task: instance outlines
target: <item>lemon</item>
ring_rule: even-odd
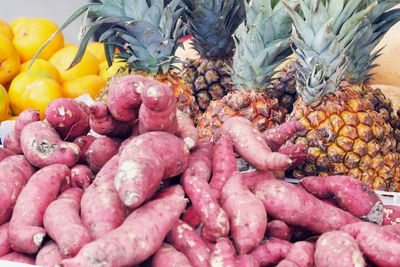
[[[45,72],[51,75],[52,78],[58,82],[61,82],[61,78],[59,73],[56,67],[54,66],[49,62],[43,59],[37,58],[29,70],[30,71],[40,71]],[[28,70],[30,63],[31,65],[31,60],[29,60],[21,65],[21,69],[20,72],[25,72]]]

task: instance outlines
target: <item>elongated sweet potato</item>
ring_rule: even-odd
[[[290,266],[291,263],[295,265],[292,266],[305,267],[313,267],[314,265],[314,255],[315,247],[312,243],[304,241],[300,241],[295,243],[294,243],[288,253],[283,263],[281,263],[276,266]]]
[[[154,199],[137,209],[129,215],[121,226],[102,237],[84,246],[77,255],[76,257],[62,261],[60,265],[64,267],[73,266],[98,266],[99,261],[105,266],[128,266],[140,263],[155,253],[159,248],[168,232],[179,217],[187,205],[187,201],[184,197],[184,191],[179,185],[165,188],[155,199]]]
[[[0,257],[5,255],[11,252],[10,243],[9,245],[8,237],[9,223],[5,223],[0,226]]]
[[[62,183],[70,174],[70,169],[65,165],[59,164],[55,164],[43,168],[34,174],[23,189],[19,196],[15,205],[9,227],[9,241],[13,249],[19,252],[31,254],[36,253],[38,249],[41,245],[46,233],[42,227],[43,221],[43,216],[48,205],[56,198]]]
[[[171,230],[168,235],[168,239],[171,244],[178,250],[184,253],[194,267],[205,267],[210,266],[209,260],[211,252],[209,248],[205,242],[194,229],[187,224],[179,220],[173,226]]]
[[[118,153],[119,143],[112,139],[108,137],[100,137],[93,141],[87,151],[86,156],[86,160],[91,170],[96,173],[101,169],[108,160]]]
[[[260,266],[268,266],[277,264],[286,257],[288,253],[292,246],[290,242],[284,240],[276,239],[272,239],[265,242],[253,250],[250,254],[259,262]]]
[[[254,167],[260,170],[285,170],[293,164],[292,160],[287,156],[277,152],[272,152],[264,140],[260,132],[253,128],[251,122],[244,118],[240,117],[232,117],[225,122],[222,127],[222,131],[230,136],[233,142],[235,151]]]
[[[80,150],[76,144],[62,141],[53,127],[49,123],[42,121],[31,123],[24,127],[21,134],[21,147],[25,156],[32,165],[40,168],[54,164],[64,164],[71,167],[79,160]]]
[[[383,219],[383,225],[387,225],[400,224],[400,209],[398,206],[386,205],[385,205],[383,209],[384,216]]]
[[[182,221],[194,228],[198,227],[201,223],[201,219],[193,207],[194,206],[189,206],[185,211],[183,215],[182,216]]]
[[[80,148],[80,152],[79,163],[86,163],[86,155],[87,151],[92,143],[96,138],[96,137],[89,135],[83,135],[85,136],[81,136],[75,139],[73,142],[74,143]]]
[[[322,233],[339,229],[343,226],[350,223],[358,222],[360,220],[347,212],[329,205],[325,203],[306,191],[301,187],[281,180],[271,179],[256,184],[255,193],[263,202],[266,209],[267,213],[275,218],[283,221],[289,224],[299,226],[313,231],[317,233]]]
[[[357,223],[351,224],[343,226],[341,230],[348,233],[354,237],[362,253],[373,263],[378,266],[393,267],[400,266],[400,255],[398,252],[400,248],[400,239],[399,235],[389,231],[385,230],[385,227],[381,227],[375,224],[367,222],[361,222]]]
[[[260,265],[256,258],[251,255],[247,254],[243,254],[245,255],[239,255],[236,259],[236,267],[259,267]]]
[[[270,222],[269,222],[267,226],[266,236],[269,238],[275,238],[284,240],[289,241],[291,240],[292,233],[292,229],[284,222],[280,220],[274,220]]]
[[[89,121],[89,107],[84,103],[75,101],[75,100],[67,98],[59,98],[54,100],[47,106],[45,116],[46,114],[46,119],[56,130],[60,136],[62,140],[72,141],[76,138],[80,136],[85,135],[89,132],[90,128]]]
[[[265,171],[253,170],[248,172],[242,173],[243,181],[246,186],[250,191],[254,191],[257,184],[263,181],[271,179],[277,179],[275,175],[272,171]]]
[[[235,267],[235,262],[236,252],[231,242],[228,238],[219,238],[217,241],[215,246],[210,256],[210,263],[211,267],[217,267],[222,266],[231,267]]]
[[[303,126],[300,122],[296,121],[288,121],[282,124],[266,130],[263,134],[264,139],[269,147],[270,147],[272,151],[279,151],[280,148],[295,134],[300,131],[304,130]]]
[[[379,224],[382,224],[383,218],[383,204],[377,195],[371,187],[361,181],[349,176],[329,176],[327,177],[306,177],[301,180],[300,183],[306,190],[319,198],[334,198],[339,207],[348,211],[352,214],[365,220]]]
[[[115,178],[115,187],[122,202],[129,208],[134,208],[139,206],[154,194],[159,187],[162,179],[167,179],[175,176],[181,173],[186,169],[189,159],[189,151],[183,141],[174,135],[166,132],[150,132],[141,135],[131,140],[121,152],[119,166]]]
[[[86,190],[92,182],[94,178],[94,176],[91,170],[88,166],[80,164],[77,164],[71,168],[71,187],[77,187]]]
[[[31,109],[27,109],[20,113],[15,123],[14,129],[6,136],[5,137],[3,141],[4,148],[8,149],[12,151],[17,154],[21,154],[23,153],[21,148],[20,141],[21,132],[26,125],[32,122],[39,121],[40,119],[40,115],[38,111],[36,110]]]
[[[177,133],[180,138],[184,140],[189,149],[193,149],[197,146],[198,142],[198,131],[189,115],[177,109],[176,114],[178,125]]]
[[[188,258],[182,252],[178,251],[172,246],[166,243],[164,243],[152,258],[151,266],[154,267],[192,267]]]
[[[56,266],[56,264],[60,263],[63,258],[60,252],[58,245],[53,241],[49,241],[42,247],[41,247],[36,256],[36,259],[35,264],[39,266],[48,267],[52,267]]]
[[[35,259],[32,257],[28,255],[22,253],[16,252],[12,252],[4,256],[0,257],[0,260],[16,262],[30,264],[32,265],[35,264]]]
[[[299,166],[304,163],[308,155],[308,147],[303,144],[293,144],[295,145],[290,145],[285,147],[281,147],[278,152],[287,156],[292,160],[292,165],[290,166],[291,168]]]
[[[221,202],[223,208],[228,215],[233,239],[238,249],[240,254],[245,254],[257,247],[264,237],[267,225],[267,215],[262,201],[250,192],[243,182],[241,174],[236,171],[228,180],[223,188]]]
[[[114,188],[114,177],[118,167],[119,159],[117,155],[116,155],[107,162],[101,170],[100,170],[92,184],[86,189],[82,197],[81,204],[81,213],[82,221],[89,231],[93,239],[98,239],[111,231],[121,225],[125,218],[125,208]]]
[[[1,147],[0,148],[0,161],[1,161],[6,158],[10,156],[15,155],[16,153],[8,149]]]

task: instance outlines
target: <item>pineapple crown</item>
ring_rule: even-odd
[[[346,79],[352,83],[360,83],[368,81],[371,76],[370,71],[375,67],[374,62],[376,58],[378,58],[382,49],[379,49],[374,52],[373,51],[383,37],[390,28],[400,20],[400,8],[389,10],[400,3],[400,0],[380,0],[374,8],[367,15],[362,22],[361,29],[356,36],[352,45],[348,52],[349,64],[346,74]],[[370,0],[365,0],[365,6],[373,2]]]
[[[296,88],[298,94],[301,95],[304,102],[312,106],[318,105],[323,96],[334,92],[339,89],[339,85],[343,78],[348,64],[346,57],[351,45],[352,41],[360,27],[361,22],[370,11],[374,4],[371,5],[366,8],[359,8],[364,3],[363,0],[327,0],[323,2],[319,0],[299,0],[301,11],[296,11],[284,0],[283,1],[293,21],[292,41],[298,47],[294,51],[297,57]]]
[[[188,31],[193,37],[192,43],[195,50],[199,52],[200,55],[208,59],[219,59],[226,58],[232,55],[234,47],[234,43],[232,35],[244,18],[245,17],[243,0],[181,0],[186,6],[185,12],[187,18],[187,22],[186,26]]]
[[[266,89],[271,79],[275,72],[276,67],[282,63],[291,53],[289,39],[291,31],[291,20],[289,16],[285,11],[281,1],[271,0],[254,0],[249,3],[245,2],[246,20],[239,26],[234,35],[234,39],[236,46],[235,52],[233,57],[232,76],[233,82],[237,88],[249,88]]]
[[[121,59],[121,61],[126,61],[131,69],[147,72],[153,75],[161,73],[165,73],[175,68],[174,64],[178,62],[178,58],[175,55],[176,49],[182,44],[176,41],[183,36],[183,27],[180,18],[184,8],[178,6],[180,0],[172,0],[169,5],[165,6],[163,0],[101,0],[101,3],[92,3],[83,6],[73,13],[53,36],[54,36],[83,14],[85,14],[85,22],[89,17],[96,20],[93,22],[82,26],[79,49],[70,67],[72,67],[80,62],[86,49],[88,43],[95,32],[101,25],[111,25],[108,30],[101,35],[100,39],[104,44],[108,64],[111,65],[114,57]],[[51,41],[51,37],[42,48]],[[121,52],[115,53],[117,47]]]

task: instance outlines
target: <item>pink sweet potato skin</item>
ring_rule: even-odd
[[[205,242],[197,233],[194,229],[187,224],[179,220],[173,226],[171,230],[168,235],[168,239],[171,244],[178,250],[184,253],[194,267],[205,267],[210,266],[209,260],[211,253],[209,248]]]
[[[245,254],[257,247],[264,237],[267,226],[267,215],[262,201],[253,195],[243,182],[241,174],[236,171],[228,180],[223,188],[221,201],[223,209],[225,210],[228,215],[232,231],[231,232],[234,241],[238,249],[240,254]]]
[[[19,252],[31,254],[36,253],[41,244],[46,233],[42,226],[44,213],[50,203],[56,198],[62,183],[70,174],[70,169],[65,165],[59,164],[55,164],[43,168],[34,174],[23,189],[19,196],[15,205],[9,227],[9,241],[13,249]]]
[[[307,158],[308,154],[308,149],[306,145],[302,144],[295,144],[293,145],[288,146],[284,147],[281,147],[278,152],[287,156],[292,160],[292,163],[291,168],[299,166],[304,163],[304,162]]]
[[[100,137],[93,141],[87,151],[86,156],[86,160],[91,170],[96,173],[101,169],[108,160],[118,153],[119,143],[112,139],[108,137]]]
[[[9,245],[8,236],[9,223],[5,223],[0,226],[0,257],[5,255],[11,252],[10,243]]]
[[[182,216],[182,221],[186,223],[192,227],[195,228],[201,224],[201,219],[193,207],[194,206],[189,206],[185,211]]]
[[[242,173],[242,179],[244,183],[249,190],[253,192],[254,191],[257,184],[263,181],[271,179],[278,179],[272,171],[265,171],[253,170],[248,172]]]
[[[83,135],[85,136],[81,136],[75,139],[73,142],[74,143],[80,148],[80,152],[79,163],[86,163],[86,155],[87,151],[92,143],[96,138],[96,137],[89,135]]]
[[[0,224],[4,224],[10,220],[13,208],[19,195],[23,188],[26,184],[29,179],[35,171],[34,167],[29,163],[23,155],[14,155],[6,158],[0,162],[0,218]]]
[[[154,199],[137,209],[129,215],[121,226],[102,237],[84,246],[74,258],[62,261],[60,265],[64,267],[83,266],[97,266],[99,261],[105,266],[128,266],[140,263],[155,253],[159,248],[168,232],[179,217],[187,205],[187,201],[184,197],[184,191],[179,185],[165,188],[155,199]]]
[[[76,144],[62,141],[57,133],[51,125],[43,121],[31,123],[24,127],[21,134],[21,147],[25,156],[32,165],[41,168],[54,164],[64,164],[70,167],[74,165],[78,161],[80,153],[79,147]]]
[[[81,204],[81,213],[82,221],[89,231],[93,239],[98,239],[111,231],[121,225],[125,218],[125,209],[123,204],[120,200],[114,186],[114,177],[118,167],[119,160],[118,156],[115,156],[109,160],[99,172],[93,182],[85,191],[82,197]]]
[[[248,254],[243,254],[245,255],[239,255],[236,259],[236,267],[259,267],[260,265],[256,258]]]
[[[89,109],[85,103],[80,103],[72,99],[66,98],[59,98],[54,100],[47,106],[46,113],[46,119],[56,130],[60,136],[62,140],[72,141],[76,138],[80,136],[85,135],[89,132],[90,128],[89,121],[89,115],[88,111]]]
[[[211,267],[217,267],[222,266],[231,267],[235,267],[235,262],[236,252],[231,242],[228,238],[221,238],[219,239],[218,239],[210,257],[210,263]]]
[[[272,152],[263,139],[262,135],[252,126],[251,122],[244,118],[240,117],[232,117],[225,122],[222,127],[222,131],[230,136],[234,145],[235,151],[254,167],[260,170],[285,170],[291,166],[293,162],[288,156],[276,152]]]
[[[0,257],[0,260],[7,261],[9,261],[23,263],[34,265],[35,263],[35,259],[32,257],[31,257],[28,255],[16,252],[12,252],[4,256]]]
[[[275,238],[290,241],[292,236],[292,229],[284,222],[280,220],[274,220],[270,222],[269,222],[267,226],[267,230],[266,235],[269,238]]]
[[[322,234],[318,239],[316,244],[315,255],[315,265],[323,267],[340,266],[346,267],[359,266],[365,266],[365,261],[355,239],[349,234],[345,232],[341,231],[333,231]]]
[[[385,205],[383,209],[384,216],[383,219],[383,225],[389,225],[400,224],[400,209],[398,206],[386,205]]]
[[[57,242],[60,252],[63,257],[71,257],[76,255],[83,246],[91,241],[91,238],[89,232],[83,224],[80,217],[80,203],[83,192],[81,188],[70,188],[62,193],[57,200],[53,201],[47,208],[43,218],[43,224],[47,233],[53,240]]]
[[[303,267],[313,267],[314,265],[314,257],[315,247],[312,243],[304,241],[301,241],[294,243],[288,253],[285,259],[288,263],[292,263],[296,266]]]
[[[152,258],[151,266],[154,267],[192,267],[189,260],[183,253],[178,251],[172,246],[166,243],[164,243]]]
[[[334,198],[340,208],[348,211],[356,217],[360,217],[365,220],[379,224],[382,224],[383,218],[383,204],[377,195],[371,187],[361,181],[349,176],[329,176],[327,177],[306,177],[301,180],[300,183],[306,190],[319,198],[327,198],[334,197]]]
[[[292,246],[290,242],[284,240],[276,239],[271,239],[262,244],[253,250],[250,254],[259,262],[260,266],[268,266],[277,264],[286,257],[288,253]]]
[[[0,147],[0,161],[1,161],[6,158],[10,156],[15,155],[16,153],[6,148],[4,148]]]
[[[85,190],[87,189],[94,179],[94,175],[90,168],[88,166],[80,164],[77,164],[71,168],[71,187],[76,187]]]
[[[49,241],[42,247],[41,247],[36,256],[36,259],[35,264],[39,266],[48,267],[52,267],[56,266],[56,264],[60,263],[63,258],[60,252],[58,245],[53,241]]]
[[[270,147],[272,151],[277,151],[295,134],[300,131],[304,130],[303,126],[300,122],[296,121],[288,121],[271,129],[267,129],[263,134],[264,139],[269,147]]]
[[[338,229],[347,224],[357,222],[360,220],[347,212],[329,205],[323,202],[312,195],[299,186],[294,185],[284,181],[271,179],[271,180],[262,181],[256,185],[255,192],[256,196],[262,200],[266,209],[267,213],[275,218],[283,221],[289,224],[299,226],[318,233],[323,233]]]
[[[375,224],[370,223],[366,222],[360,222],[344,226],[341,230],[346,232],[355,238],[359,248],[366,258],[376,265],[381,266],[389,267],[400,266],[400,255],[398,252],[400,248],[400,239],[399,235],[389,231],[385,230],[385,227],[381,227]]]
[[[177,134],[180,138],[184,140],[189,149],[193,149],[197,146],[198,142],[198,131],[189,115],[177,109],[176,111],[176,115],[178,124]]]

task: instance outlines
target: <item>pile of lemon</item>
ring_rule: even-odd
[[[78,49],[77,45],[65,43],[62,33],[58,34],[42,52],[29,70],[28,69],[32,59],[37,51],[58,28],[55,23],[47,19],[22,17],[14,20],[9,24],[0,18],[0,121],[13,118],[26,109],[32,108],[40,111],[42,118],[49,102],[59,97],[75,98],[84,94],[88,94],[95,99],[100,89],[104,87],[106,80],[114,74],[118,68],[116,64],[109,68],[105,56],[103,45],[97,42],[93,42],[89,44],[81,62],[72,68],[68,69]]]

